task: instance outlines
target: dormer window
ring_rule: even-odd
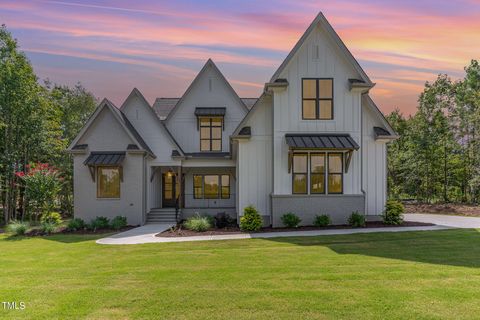
[[[307,120],[333,120],[333,78],[302,78],[302,119]]]
[[[200,131],[200,151],[222,151],[222,136],[223,118],[219,117],[199,117]]]

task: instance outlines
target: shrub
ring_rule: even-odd
[[[404,207],[402,203],[398,201],[394,200],[388,200],[386,204],[385,209],[383,215],[383,222],[386,224],[393,225],[397,225],[402,224],[403,220]]]
[[[325,227],[331,224],[331,220],[329,215],[325,214],[320,214],[322,215],[316,215],[313,222],[314,226],[319,227]]]
[[[11,221],[6,227],[6,231],[16,236],[25,234],[29,226],[30,225],[26,222],[20,221]]]
[[[41,231],[46,234],[50,234],[55,232],[57,227],[57,224],[53,222],[42,222],[41,225]]]
[[[70,220],[67,226],[67,230],[72,231],[76,231],[84,229],[86,226],[85,221],[79,218],[75,218],[71,220]]]
[[[185,229],[186,228],[190,230],[199,232],[203,232],[207,230],[213,226],[210,222],[208,217],[204,216],[203,217],[197,214],[195,216],[191,217],[184,222]]]
[[[98,229],[108,229],[110,225],[109,223],[109,219],[105,217],[99,216],[101,217],[97,217],[91,221],[89,227],[94,231],[96,231]]]
[[[229,215],[224,212],[220,212],[222,213],[218,213],[215,218],[215,224],[217,228],[221,228],[232,227],[236,225],[236,219],[233,218]]]
[[[285,226],[291,228],[298,227],[301,221],[301,219],[296,215],[293,213],[289,212],[281,216],[281,220],[284,225]]]
[[[256,208],[251,205],[244,208],[244,214],[240,219],[240,228],[245,231],[257,231],[262,227],[263,221],[261,216],[258,212]]]
[[[365,225],[365,216],[357,211],[354,211],[350,216],[348,219],[348,224],[354,227],[364,227]]]
[[[56,225],[57,226],[61,224],[62,223],[62,219],[61,215],[57,212],[49,212],[42,215],[40,221],[42,224],[45,223],[51,223]]]
[[[115,230],[119,230],[127,226],[127,218],[123,216],[117,216],[113,218],[110,224],[113,229]]]

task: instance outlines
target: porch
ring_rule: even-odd
[[[148,204],[146,220],[147,223],[173,223],[188,218],[196,213],[214,216],[220,212],[224,212],[236,218],[236,188],[235,167],[194,167],[172,166],[152,166],[148,169],[150,170],[148,185]]]

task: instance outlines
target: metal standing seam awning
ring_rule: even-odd
[[[286,134],[285,136],[286,142],[290,149],[289,154],[289,172],[291,171],[293,154],[293,150],[330,150],[347,151],[347,157],[345,163],[345,172],[348,172],[349,165],[351,161],[352,155],[354,150],[358,150],[360,147],[352,137],[348,134]]]
[[[120,166],[120,178],[123,182],[123,172],[121,164],[122,164],[125,158],[125,152],[119,151],[114,151],[112,152],[91,152],[90,154],[84,162],[84,165],[88,166],[92,177],[92,180],[95,181],[95,168],[98,166]]]
[[[197,117],[197,131],[199,127],[199,118],[202,117],[220,117],[223,119],[226,113],[226,108],[224,107],[197,107],[194,112],[196,117]],[[224,129],[224,124],[222,119],[222,129]]]

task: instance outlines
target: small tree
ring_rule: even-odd
[[[36,221],[42,215],[52,211],[55,209],[56,201],[58,194],[61,189],[61,183],[62,179],[59,174],[58,170],[52,167],[47,163],[38,163],[26,166],[26,172],[21,171],[16,173],[16,174],[23,182],[25,186],[26,210]]]

